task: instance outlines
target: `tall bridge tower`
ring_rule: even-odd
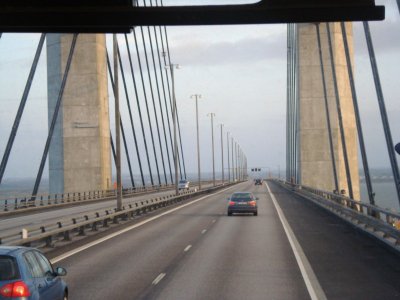
[[[49,165],[50,193],[59,193],[106,189],[111,187],[111,167],[110,134],[106,54],[105,34],[79,34],[76,46],[63,96],[59,113],[49,152]],[[73,35],[69,34],[49,34],[47,38],[48,98],[48,114],[50,123],[55,108]]]
[[[332,164],[325,108],[325,102],[316,26],[316,24],[298,24],[298,73],[300,118],[299,122],[300,154],[299,160],[300,164],[301,184],[329,191],[335,190],[334,178],[332,170]],[[334,61],[335,65],[339,98],[343,120],[343,126],[344,130],[354,197],[356,199],[360,199],[357,134],[353,104],[340,23],[331,23],[330,28]],[[348,187],[338,119],[338,115],[329,47],[326,23],[319,24],[321,36],[322,54],[324,70],[326,81],[328,104],[330,115],[334,154],[336,165],[339,188],[345,190],[347,195],[349,191]],[[353,61],[353,46],[352,23],[346,23],[351,58]]]

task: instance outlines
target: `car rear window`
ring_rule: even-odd
[[[184,180],[182,180],[178,183],[185,184],[188,182]]]
[[[231,197],[231,201],[237,202],[244,201],[248,201],[252,200],[252,195],[249,193],[242,193],[238,194],[233,194]]]
[[[0,281],[5,281],[19,279],[20,277],[18,267],[15,258],[8,256],[0,256]]]

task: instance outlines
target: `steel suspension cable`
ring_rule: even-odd
[[[128,111],[130,119],[131,127],[133,135],[135,146],[136,154],[138,162],[141,177],[142,185],[143,186],[145,186],[145,182],[143,173],[141,160],[138,146],[136,132],[133,120],[132,112],[130,103],[130,99],[127,86],[125,74],[120,52],[118,41],[117,42],[117,47],[119,63],[122,76],[124,89],[125,93],[126,102],[128,107]]]
[[[165,97],[165,103],[167,120],[169,135],[170,139],[171,149],[173,160],[175,160],[175,154],[173,148],[174,142],[173,144],[171,125],[169,116],[171,115],[171,120],[172,118],[172,95],[170,87],[169,74],[168,70],[165,67],[166,85],[168,90],[169,106],[168,105]],[[164,62],[164,66],[167,66],[166,53],[164,45],[164,40],[162,31],[160,25],[159,29],[161,42],[163,57]],[[179,167],[180,173],[182,173],[180,161],[179,163]]]
[[[47,157],[54,130],[59,113],[59,111],[63,97],[64,91],[66,84],[71,65],[75,49],[78,34],[74,33],[73,36],[66,64],[64,73],[61,84],[60,89],[57,100],[54,110],[50,126],[47,138],[40,165],[34,186],[31,199],[34,200],[36,197],[38,190],[42,177],[43,171]]]
[[[1,184],[9,158],[14,142],[19,126],[24,110],[31,87],[36,71],[37,67],[42,51],[45,40],[46,34],[41,34],[41,35],[36,51],[32,65],[30,71],[20,103],[17,111],[9,138],[2,159],[0,166],[0,184]],[[0,35],[1,38],[1,32]]]
[[[339,95],[337,79],[335,63],[332,46],[332,42],[329,23],[326,23],[327,34],[328,36],[328,41],[332,73],[334,88],[336,103],[339,124],[342,147],[344,159],[347,182],[348,187],[349,191],[349,195],[351,199],[354,199],[353,189],[348,156],[346,140],[343,124],[343,119],[341,105]]]
[[[397,195],[400,204],[400,175],[397,162],[396,155],[394,149],[394,145],[387,113],[383,93],[379,73],[375,55],[375,53],[368,22],[363,22],[366,39],[370,58],[370,61],[374,79],[378,102],[387,145],[388,152],[389,156],[394,179],[396,187]]]
[[[174,143],[173,143],[171,127],[172,127],[170,121],[169,115],[171,115],[171,120],[173,114],[172,109],[173,105],[172,104],[172,95],[170,87],[169,74],[168,70],[165,68],[166,83],[168,90],[169,106],[167,105],[166,96],[164,100],[166,110],[167,122],[168,126],[172,155],[174,161],[175,159],[175,155],[173,147]],[[159,26],[159,30],[163,56],[164,64],[166,67],[168,65],[167,62],[166,57],[167,54],[166,50],[166,46],[164,46],[164,38],[163,36],[164,34],[161,26]],[[178,154],[179,172],[181,175],[181,179],[182,177],[182,170],[181,163],[179,155]],[[156,4],[158,7],[158,0],[156,0]],[[171,61],[169,61],[169,64],[170,66],[171,65]],[[162,6],[162,1],[161,4]]]
[[[367,188],[369,199],[370,205],[375,205],[374,194],[371,181],[370,173],[367,156],[366,152],[363,132],[362,127],[361,118],[359,110],[357,95],[355,85],[353,73],[347,36],[345,24],[344,22],[341,22],[342,37],[344,44],[344,48],[348,73],[350,84],[352,96],[352,100],[355,113],[356,124],[358,133],[358,137],[362,159],[363,166]]]
[[[136,33],[134,29],[133,32],[135,43],[136,48],[137,56],[142,84],[144,96],[148,122],[151,138],[153,150],[157,173],[158,180],[158,184],[161,185],[161,181],[158,163],[157,153],[156,152],[154,138],[152,126],[151,124],[150,113],[148,105],[148,100],[146,90],[141,62]],[[143,27],[140,27],[141,33],[142,35],[142,39],[144,39]],[[147,59],[147,53],[145,49],[145,54]],[[151,81],[150,79],[150,83],[151,85]]]
[[[320,62],[322,79],[324,99],[325,103],[326,123],[327,123],[328,135],[330,151],[332,167],[333,174],[335,186],[335,190],[338,194],[340,192],[339,187],[336,164],[335,154],[333,144],[332,132],[329,106],[327,92],[326,82],[322,50],[319,23],[314,25],[316,26],[317,37],[319,56],[319,60]]]
[[[110,142],[112,150],[113,158],[115,166],[116,164],[116,153],[114,144],[112,136],[112,133],[110,129]]]
[[[128,147],[126,140],[125,131],[123,126],[122,117],[120,117],[119,121],[120,123],[121,131],[123,139],[124,147],[128,165],[132,187],[135,188],[134,176],[133,175],[130,157]],[[107,57],[107,63],[108,71],[110,78],[110,80],[114,97],[115,99],[115,96],[116,88],[114,80],[111,67],[109,56],[107,51],[106,55]]]
[[[120,121],[121,131],[123,139],[124,147],[126,154],[127,158],[128,168],[129,170],[132,187],[135,188],[134,176],[133,175],[131,163],[129,154],[128,147],[125,135],[125,133],[123,123],[121,118]]]
[[[128,57],[130,65],[131,74],[133,82],[134,90],[136,98],[136,102],[138,110],[141,128],[143,139],[146,155],[149,172],[150,180],[151,180],[151,184],[154,185],[153,177],[152,172],[149,155],[146,137],[143,121],[140,103],[139,100],[138,91],[135,78],[132,59],[131,54],[131,52],[127,36],[127,34],[125,34],[125,41],[127,49]]]
[[[176,107],[176,116],[178,127],[178,131],[179,135],[180,145],[182,160],[183,168],[184,172],[184,176],[186,179],[186,169],[185,165],[183,148],[181,134],[180,124],[178,110]],[[166,45],[169,63],[170,66],[171,64],[170,51],[169,47],[168,36],[166,26],[164,26],[165,35]],[[161,0],[161,5],[163,5],[163,1]],[[181,180],[182,178],[182,173],[180,173],[181,175]]]
[[[181,169],[183,168],[184,174],[186,179],[185,163],[184,165],[184,163],[183,154],[182,156],[182,160],[180,159],[180,155],[178,150],[178,157],[180,172],[180,176],[181,180],[183,178]],[[182,147],[180,130],[179,113],[178,115],[177,103],[176,106],[176,117],[178,128],[178,132],[180,143],[180,148],[182,152]],[[166,27],[164,27],[166,44],[167,50],[167,54],[170,67],[172,64],[169,51],[169,48],[167,36]],[[182,163],[182,168],[181,166]],[[170,72],[172,72],[171,70]],[[171,105],[172,107],[172,104]]]
[[[167,139],[165,122],[163,108],[161,97],[159,89],[158,88],[159,103],[162,121],[165,145],[166,146],[167,156],[171,182],[173,182],[172,170],[170,156],[169,149],[169,145]],[[154,26],[153,28],[154,32],[156,47],[158,61],[159,65],[160,73],[161,80],[163,93],[163,98],[166,105],[166,97],[164,79],[162,70],[163,70],[161,62],[161,55],[159,45],[158,37],[156,27]],[[156,64],[154,60],[154,55],[152,51],[153,56],[154,70],[156,74]],[[150,0],[150,5],[153,6],[152,0]],[[168,118],[168,113],[166,110],[166,114]],[[171,145],[171,152],[172,150],[172,143]]]
[[[154,117],[156,122],[156,126],[158,139],[161,158],[164,175],[164,179],[166,184],[168,184],[167,176],[166,172],[164,156],[164,152],[162,146],[159,123],[153,87],[150,71],[150,66],[147,53],[147,48],[143,34],[142,36],[143,46],[145,50],[145,55],[146,63],[148,74],[151,93],[151,97],[153,105],[153,109]],[[151,55],[153,64],[155,81],[156,85],[157,95],[158,93],[159,103],[161,100],[158,77],[157,73],[155,60],[153,43],[150,28],[151,27],[147,26],[148,39],[149,39]],[[143,0],[145,7],[147,1]]]

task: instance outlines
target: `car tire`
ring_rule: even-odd
[[[228,212],[227,214],[228,216],[232,216],[232,212]]]
[[[258,212],[254,212],[254,214],[253,212],[254,216],[258,216]]]

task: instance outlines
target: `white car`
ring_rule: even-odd
[[[188,190],[189,188],[190,182],[186,180],[180,180],[178,183],[178,188],[179,190],[184,189]]]

